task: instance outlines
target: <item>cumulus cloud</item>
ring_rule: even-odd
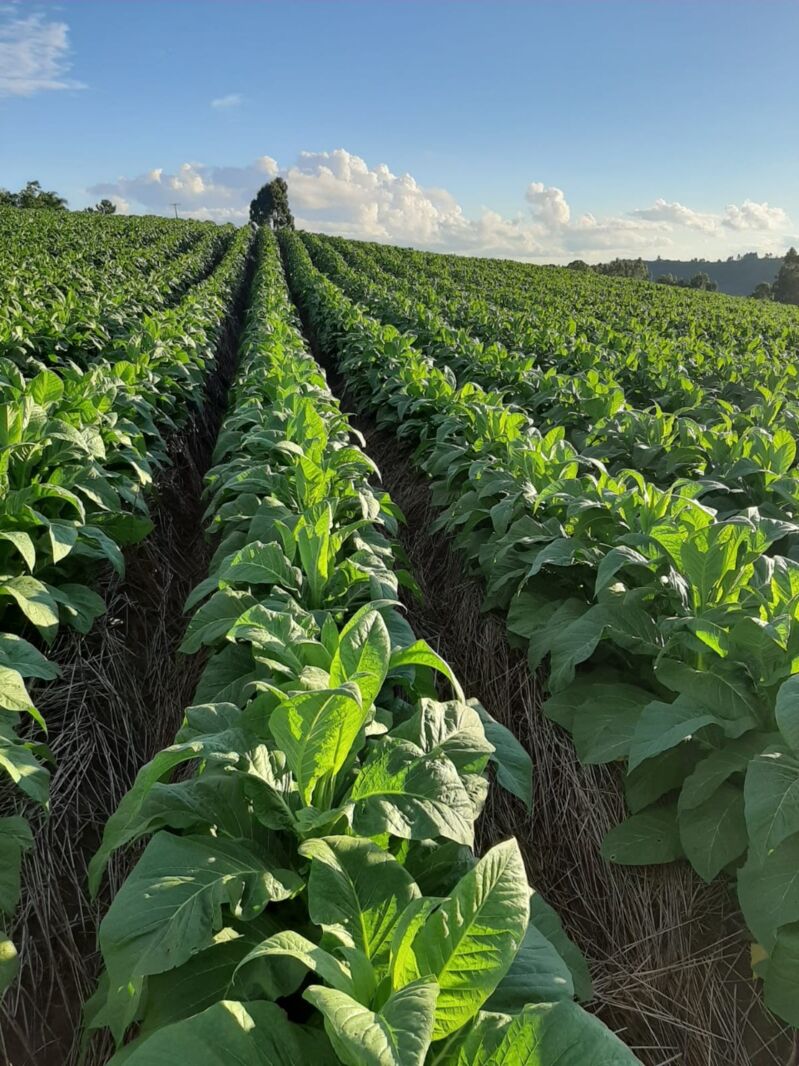
[[[241,106],[244,101],[243,95],[239,93],[231,93],[217,98],[212,99],[210,103],[211,108],[221,110],[232,109]]]
[[[651,221],[671,223],[677,225],[710,233],[718,226],[718,220],[713,215],[699,212],[687,207],[676,201],[671,202],[659,197],[651,207],[635,210],[630,213],[632,217]]]
[[[30,96],[42,91],[86,88],[81,83],[68,77],[70,66],[69,25],[60,21],[52,21],[37,13],[22,18],[8,15],[0,23],[0,96]]]
[[[784,250],[790,221],[783,209],[747,200],[714,213],[700,211],[661,197],[648,207],[634,208],[624,214],[599,217],[588,211],[575,216],[563,189],[534,180],[526,187],[517,213],[509,217],[485,206],[475,218],[466,214],[454,196],[444,188],[421,185],[410,173],[394,173],[386,164],[370,165],[362,158],[342,148],[327,152],[301,152],[296,161],[285,167],[266,154],[244,166],[216,166],[198,162],[185,163],[172,174],[158,168],[134,177],[95,185],[88,191],[95,196],[120,196],[136,210],[168,213],[170,204],[178,200],[182,216],[240,223],[247,219],[249,202],[259,186],[279,174],[286,178],[298,227],[362,239],[411,245],[432,250],[554,261],[583,257],[595,259],[619,256],[722,256],[750,248],[755,238],[763,252]]]
[[[527,202],[531,204],[536,217],[546,224],[552,226],[564,226],[569,222],[571,212],[562,190],[553,186],[545,187],[542,182],[533,182],[528,186],[525,196]]]
[[[789,224],[789,219],[786,213],[782,208],[770,206],[767,202],[759,203],[747,199],[739,206],[733,204],[727,205],[722,220],[723,225],[733,230],[748,230],[775,231],[783,229]]]

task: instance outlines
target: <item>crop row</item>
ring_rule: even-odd
[[[692,290],[677,291],[651,283],[534,266],[513,261],[435,254],[358,242],[357,247],[403,279],[428,278],[441,295],[466,304],[474,301],[478,313],[481,305],[490,307],[491,320],[481,314],[484,328],[506,331],[511,346],[522,337],[533,343],[527,350],[545,359],[569,351],[586,355],[598,348],[605,359],[644,353],[657,355],[672,365],[718,363],[736,374],[740,362],[757,350],[771,362],[797,352],[799,325],[795,309],[783,305],[728,297]],[[337,247],[356,243],[334,238]]]
[[[124,572],[123,547],[140,541],[152,528],[145,497],[155,470],[168,462],[163,432],[177,428],[201,405],[205,383],[235,293],[241,283],[251,231],[241,229],[216,271],[189,294],[176,309],[148,316],[121,349],[97,358],[85,369],[72,362],[56,371],[29,359],[24,375],[12,359],[0,359],[0,724],[0,767],[21,792],[20,800],[47,806],[50,756],[46,745],[18,732],[19,718],[29,715],[42,730],[47,729],[26,687],[29,680],[49,681],[58,675],[58,667],[39,650],[52,644],[62,624],[85,634],[105,608],[102,598],[88,584],[102,564]],[[19,899],[21,854],[33,844],[30,828],[22,815],[0,818],[0,847],[5,873],[0,885],[0,914],[10,918]],[[6,938],[0,950],[0,988],[6,988],[16,972],[16,951]]]
[[[207,579],[191,594],[184,652],[212,652],[175,743],[143,768],[108,826],[90,874],[95,889],[112,849],[147,836],[150,840],[103,921],[99,938],[107,970],[89,1009],[91,1027],[109,1026],[119,1042],[134,1023],[137,1035],[111,1061],[134,1066],[189,1060],[207,1066],[225,1063],[306,1062],[407,1066],[511,1062],[534,1047],[539,1063],[623,1064],[637,1061],[612,1033],[573,1002],[573,994],[591,995],[587,969],[550,908],[528,885],[519,848],[513,840],[492,847],[479,861],[473,853],[474,823],[486,800],[490,762],[499,783],[530,803],[531,763],[512,737],[464,694],[448,666],[411,628],[398,609],[398,587],[412,579],[396,570],[390,537],[399,516],[388,496],[371,484],[375,473],[304,344],[288,299],[274,237],[262,232],[239,372],[208,480],[210,528],[221,537]],[[445,702],[437,694],[436,677],[452,691]]]
[[[116,220],[81,215],[64,225],[47,212],[34,212],[0,211],[0,268],[4,281],[0,307],[0,355],[12,358],[24,369],[28,357],[59,365],[72,358],[83,365],[134,330],[142,318],[175,304],[185,292],[211,272],[233,241],[233,227],[158,225],[153,219],[127,220],[123,229],[108,223]]]
[[[795,529],[751,510],[722,521],[682,486],[661,490],[630,469],[613,477],[597,463],[589,473],[557,429],[541,437],[523,413],[470,382],[459,387],[452,372],[418,348],[412,337],[370,316],[313,266],[300,238],[287,235],[284,246],[292,288],[324,350],[334,355],[353,395],[385,425],[418,445],[417,458],[432,477],[434,498],[444,510],[439,520],[486,578],[488,607],[506,610],[510,633],[527,651],[532,669],[548,659],[550,696],[544,711],[571,732],[579,757],[586,763],[624,762],[626,795],[631,816],[605,838],[604,855],[614,861],[631,864],[665,862],[685,856],[706,881],[725,871],[737,876],[739,902],[761,950],[766,1002],[786,1020],[799,1025],[799,802],[799,688],[795,674],[799,657],[799,564],[776,549]]]
[[[680,413],[668,414],[652,399],[662,383],[649,379],[642,388],[648,399],[646,409],[631,407],[620,384],[610,369],[582,369],[579,361],[540,373],[532,357],[507,349],[497,341],[487,345],[451,320],[452,306],[440,307],[431,291],[387,281],[387,274],[374,267],[369,275],[349,268],[333,247],[343,244],[305,235],[314,262],[357,301],[365,304],[381,319],[413,333],[427,353],[453,371],[459,384],[471,381],[502,393],[506,403],[524,409],[542,435],[557,430],[573,447],[574,458],[585,469],[594,469],[597,460],[614,475],[631,466],[659,487],[682,486],[724,518],[757,506],[765,516],[791,522],[799,513],[799,471],[795,465],[798,405],[787,398],[783,381],[772,381],[773,401],[765,402],[768,387],[762,379],[755,394],[749,387],[723,400],[710,385],[692,407],[684,394]],[[678,390],[686,380],[694,390],[697,383],[682,374]],[[358,246],[351,246],[359,259],[365,258]],[[723,382],[722,370],[713,379]]]

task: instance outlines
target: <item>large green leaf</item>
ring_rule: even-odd
[[[300,852],[312,860],[308,884],[308,907],[311,920],[320,926],[342,928],[355,946],[378,966],[387,961],[391,937],[398,916],[410,902],[419,897],[419,891],[410,875],[396,859],[370,841],[352,837],[331,836],[323,839],[311,839],[301,845]]]
[[[387,738],[374,746],[353,785],[348,797],[353,806],[352,820],[354,829],[365,836],[376,836],[384,832],[407,840],[443,837],[471,845],[473,838],[474,806],[456,768],[445,755],[427,753],[408,741]]]
[[[423,698],[413,715],[390,732],[392,737],[408,740],[429,754],[441,753],[447,757],[461,774],[482,772],[492,751],[492,746],[486,738],[481,719],[476,710],[467,704],[454,701],[443,703]]]
[[[325,1030],[341,1062],[353,1066],[422,1066],[431,1040],[438,987],[433,981],[421,979],[393,992],[379,1010],[374,1012],[342,991],[311,985],[303,996],[321,1011],[325,1020]]]
[[[569,1001],[529,1006],[515,1017],[487,1013],[481,1014],[467,1030],[451,1039],[434,1059],[435,1066],[553,1066],[640,1066],[638,1059],[616,1036],[597,1019]]]
[[[749,763],[744,790],[746,820],[753,849],[759,854],[770,852],[790,836],[799,832],[799,759],[783,749],[777,748],[763,753]]]
[[[385,679],[391,654],[391,643],[389,633],[382,615],[376,610],[362,615],[355,623],[345,626],[340,635],[337,648],[333,656],[330,668],[330,684],[335,687],[347,681],[354,682],[359,688],[364,710],[368,711],[379,693]]]
[[[779,928],[799,921],[799,834],[795,834],[785,840],[772,851],[764,855],[751,848],[746,864],[738,873],[738,897],[748,925],[761,945],[767,952],[771,951],[776,941]]]
[[[509,729],[498,722],[475,700],[471,700],[470,705],[474,707],[480,717],[487,741],[495,748],[489,760],[495,765],[497,783],[524,803],[529,812],[533,808],[533,765],[530,755]]]
[[[744,797],[742,789],[725,781],[706,799],[693,807],[684,808],[680,796],[679,809],[679,827],[680,839],[686,856],[703,879],[709,882],[726,866],[745,852],[748,843],[746,822],[744,816]]]
[[[665,863],[680,858],[683,854],[678,825],[676,804],[639,812],[632,815],[608,832],[603,839],[601,853],[605,859],[623,865],[639,865]]]
[[[723,725],[722,720],[710,713],[704,708],[679,696],[672,704],[654,700],[644,708],[635,727],[629,757],[629,769],[633,770],[645,761],[691,738],[700,730],[710,725]]]
[[[421,926],[409,925],[410,950],[402,976],[403,981],[431,975],[440,986],[433,1039],[438,1040],[459,1028],[471,1019],[494,991],[509,969],[525,935],[529,918],[529,890],[521,854],[515,840],[510,840],[491,849],[474,868],[461,879],[450,897],[433,910]],[[394,949],[401,952],[404,946],[399,942]]]
[[[505,1013],[513,1013],[522,1009],[527,1004],[539,1002],[554,1002],[561,999],[571,999],[574,994],[574,987],[570,970],[553,945],[542,932],[530,923],[510,968],[486,1003],[487,1010]]]
[[[23,853],[33,846],[33,837],[28,823],[21,816],[7,816],[0,818],[0,914],[11,917],[17,905],[20,893],[20,870]]]
[[[789,678],[781,685],[777,695],[775,712],[778,726],[787,743],[794,752],[799,753],[799,673]]]
[[[364,723],[364,710],[360,703],[360,694],[355,683],[348,682],[337,688],[316,690],[296,694],[285,700],[274,709],[270,717],[270,728],[280,748],[284,751],[305,803],[310,804],[316,784],[325,776],[337,774],[344,765]]]
[[[257,585],[261,584],[276,585],[289,589],[298,589],[301,580],[299,571],[292,566],[277,544],[273,542],[265,544],[257,541],[249,544],[236,552],[223,563],[218,576],[220,582],[238,585]]]
[[[195,953],[210,946],[214,936],[224,924],[223,907],[228,907],[244,919],[256,917],[270,901],[287,900],[303,886],[297,874],[281,868],[270,869],[265,859],[241,842],[207,836],[178,836],[161,831],[153,837],[135,867],[119,891],[100,927],[100,942],[113,988],[125,985],[135,977],[164,972],[184,963]]]
[[[200,1013],[162,1029],[135,1046],[132,1052],[125,1049],[110,1061],[109,1066],[161,1066],[174,1066],[178,1063],[190,1063],[194,1066],[229,1066],[234,1062],[239,1066],[294,1066],[312,1062],[318,1066],[333,1066],[336,1060],[326,1040],[319,1031],[307,1030],[288,1021],[284,1013],[276,1004],[259,1001],[247,1003],[222,1000]]]
[[[202,645],[212,645],[223,639],[239,617],[250,607],[255,605],[257,601],[250,593],[232,589],[225,589],[216,592],[196,611],[189,624],[179,650],[187,654],[198,651]]]
[[[764,987],[764,994],[766,1005],[783,1020],[795,1027],[799,1027],[799,996],[797,992],[799,985],[799,920],[780,928],[765,974]]]
[[[165,748],[140,769],[133,785],[123,798],[117,810],[108,820],[104,828],[101,846],[89,863],[89,886],[93,896],[97,892],[106,865],[113,851],[138,836],[147,821],[141,813],[151,789],[178,765],[196,759],[205,759],[224,765],[237,765],[244,754],[252,744],[252,740],[244,730],[239,727],[240,711],[231,705],[217,707],[195,708],[188,710],[188,720],[191,724],[204,709],[208,714],[200,724],[205,730],[216,725],[219,732],[195,732],[191,738]]]

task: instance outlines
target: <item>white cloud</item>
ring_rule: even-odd
[[[778,207],[770,207],[767,202],[759,203],[747,199],[739,206],[733,204],[727,205],[722,221],[724,226],[734,230],[747,230],[776,231],[784,228],[789,225],[789,219],[785,211]]]
[[[243,95],[239,93],[231,93],[211,100],[210,104],[211,108],[221,110],[231,109],[241,106],[244,101]]]
[[[526,200],[531,204],[535,215],[544,223],[553,226],[564,226],[570,221],[570,208],[561,189],[551,186],[546,188],[542,182],[533,182],[528,186],[525,196]]]
[[[718,224],[718,219],[712,215],[699,212],[687,207],[676,201],[671,202],[659,197],[651,207],[632,211],[631,216],[635,218],[669,223],[706,232],[713,232]]]
[[[0,23],[0,96],[29,96],[42,91],[86,88],[81,83],[67,77],[70,69],[69,28],[65,22],[49,21],[41,14],[33,14],[26,17],[9,17]]]
[[[298,227],[363,239],[413,245],[426,249],[549,261],[567,261],[578,256],[594,260],[625,256],[689,258],[693,256],[722,257],[757,246],[762,251],[783,251],[787,245],[790,221],[783,209],[748,200],[715,212],[701,212],[661,197],[648,207],[634,208],[624,214],[599,217],[588,211],[575,216],[562,188],[536,181],[528,184],[516,215],[505,216],[487,206],[475,217],[469,217],[448,189],[420,185],[410,173],[396,174],[385,164],[370,166],[364,159],[341,148],[327,152],[301,152],[295,163],[283,167],[266,155],[245,166],[214,166],[197,162],[185,163],[172,174],[158,168],[136,177],[95,185],[88,192],[98,196],[121,196],[138,210],[168,213],[171,202],[179,201],[182,216],[240,223],[247,219],[249,201],[261,184],[279,174],[285,177]]]

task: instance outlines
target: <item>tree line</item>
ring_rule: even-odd
[[[786,254],[773,285],[766,282],[759,283],[751,294],[754,298],[799,305],[799,254],[792,246]],[[611,276],[618,276],[647,281],[652,279],[647,265],[641,258],[633,259],[617,258],[607,263],[589,264],[582,260],[574,260],[568,264],[568,269]],[[661,274],[653,280],[657,283],[665,285],[709,291],[716,291],[719,285],[705,272],[698,272],[689,279],[681,279],[671,273]]]
[[[0,207],[14,207],[24,209],[46,209],[67,211],[68,207],[67,200],[54,191],[43,189],[40,182],[36,180],[27,182],[19,191],[13,192],[5,188],[0,188]],[[95,205],[83,209],[88,213],[111,214],[116,213],[116,205],[108,199],[102,199]]]

